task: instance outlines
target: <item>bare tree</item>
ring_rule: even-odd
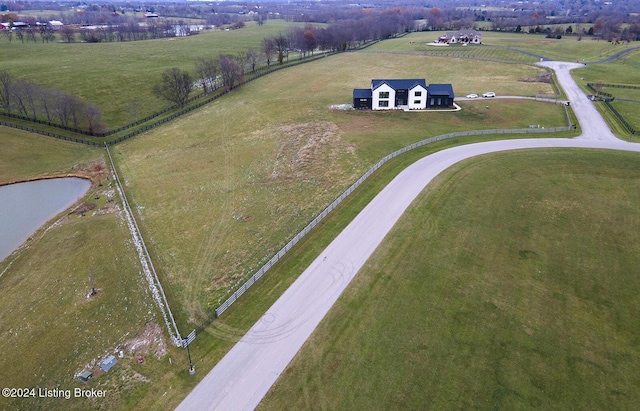
[[[23,30],[19,29],[17,30],[16,31],[16,36],[23,44],[24,42],[24,34]]]
[[[231,55],[222,54],[218,57],[217,62],[218,67],[221,75],[223,84],[228,92],[238,83],[242,80],[242,68],[235,57]]]
[[[195,62],[195,71],[197,79],[201,85],[205,94],[215,90],[217,81],[218,71],[218,66],[215,60],[211,59],[199,58]]]
[[[65,25],[60,29],[61,38],[68,43],[74,42],[75,40],[75,32],[73,28],[71,26]]]
[[[37,42],[36,35],[37,32],[35,27],[34,26],[30,26],[25,30],[27,35],[27,42],[28,44],[29,40],[32,40],[34,44]]]
[[[262,42],[262,51],[265,56],[267,64],[268,68],[269,67],[276,50],[276,46],[274,41],[273,38],[268,37],[270,38],[264,38]]]
[[[13,36],[13,32],[10,27],[9,29],[5,30],[2,30],[2,31],[9,42],[10,43],[11,43]]]
[[[37,117],[36,96],[36,87],[30,83],[22,81],[18,81],[13,86],[11,90],[12,94],[12,101],[19,113],[26,117],[29,117],[36,121]]]
[[[180,107],[184,107],[186,104],[190,94],[193,89],[193,81],[191,75],[187,72],[175,67],[164,71],[163,70],[161,82],[153,86],[153,93],[160,98],[176,104]]]
[[[55,97],[56,101],[55,102],[54,111],[61,125],[65,127],[69,127],[71,120],[73,116],[73,110],[75,110],[75,103],[72,97],[66,94],[60,92],[56,92]]]
[[[47,121],[50,122],[52,121],[52,116],[54,112],[56,97],[56,93],[48,89],[40,88],[39,91],[41,104],[47,118]]]
[[[246,51],[245,56],[246,61],[251,67],[252,74],[254,72],[255,72],[257,62],[259,58],[259,53],[255,50],[251,48],[250,48]]]
[[[12,93],[11,91],[13,83],[13,77],[8,71],[4,69],[0,69],[0,105],[9,115],[11,112],[11,97]]]
[[[105,127],[101,122],[101,113],[98,107],[93,104],[84,104],[84,119],[86,123],[86,127],[89,132],[94,133],[101,133],[105,131]]]
[[[287,61],[288,59],[288,53],[290,45],[290,42],[286,35],[279,34],[273,38],[274,43],[278,54],[278,64],[283,64],[286,52]]]

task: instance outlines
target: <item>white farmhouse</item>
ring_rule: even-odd
[[[354,89],[353,94],[353,106],[357,109],[385,110],[396,109],[421,110],[429,108],[445,108],[453,106],[454,96],[451,84],[435,84],[427,86],[425,79],[391,79],[377,80],[371,80],[371,89]]]

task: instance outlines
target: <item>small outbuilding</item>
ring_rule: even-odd
[[[117,362],[117,360],[115,356],[111,355],[102,361],[100,366],[101,368],[104,372],[108,372]]]
[[[87,381],[89,381],[92,377],[93,376],[91,372],[86,370],[83,370],[78,376],[79,379],[86,382]]]
[[[50,20],[49,22],[48,20],[47,26],[53,30],[59,30],[65,25],[61,22],[56,20]]]
[[[372,109],[372,89],[353,89],[353,109]]]

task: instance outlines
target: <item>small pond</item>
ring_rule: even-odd
[[[91,182],[85,179],[72,177],[49,179],[0,186],[0,261],[7,257],[22,244],[45,223],[58,214],[70,207],[88,191],[91,186]]]

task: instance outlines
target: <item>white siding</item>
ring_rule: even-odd
[[[409,109],[426,109],[427,97],[427,89],[426,89],[420,85],[416,85],[411,89],[409,90],[408,103]]]
[[[382,84],[372,92],[372,110],[386,110],[395,108],[395,90],[386,84]],[[388,93],[388,98],[380,98],[380,93]],[[387,104],[386,107],[384,103],[386,100]]]

